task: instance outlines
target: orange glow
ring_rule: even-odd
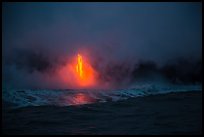
[[[92,98],[85,94],[81,93],[78,93],[73,96],[74,101],[72,102],[74,106],[75,105],[86,104],[91,103],[96,101],[96,100]]]
[[[88,61],[88,59],[79,54],[78,53],[77,58],[76,63],[77,61],[75,68],[76,68],[75,71],[76,74],[75,75],[77,79],[79,85],[83,87],[89,86],[93,86],[94,85],[96,80],[95,79],[96,73]]]
[[[83,70],[82,65],[83,67],[82,61],[82,57],[79,53],[78,55],[78,59],[77,57],[78,61],[77,59],[78,62],[76,66],[76,70],[80,77],[83,77]]]
[[[59,73],[61,81],[61,83],[69,88],[95,88],[97,85],[97,73],[91,65],[89,58],[86,56],[81,54],[77,54],[76,56],[71,57],[67,60],[67,64],[60,69],[59,68]]]

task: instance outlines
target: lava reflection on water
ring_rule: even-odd
[[[93,103],[96,102],[96,99],[95,99],[84,93],[78,93],[74,94],[71,98],[70,100],[70,97],[67,101],[68,104],[76,105],[80,105]]]

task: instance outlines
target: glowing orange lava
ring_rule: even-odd
[[[76,71],[76,75],[77,79],[79,85],[84,87],[87,86],[92,86],[94,85],[96,80],[95,79],[96,73],[92,67],[91,66],[87,59],[86,57],[86,60],[83,56],[82,58],[82,55],[78,54],[77,57],[76,69],[75,73]]]
[[[82,57],[79,53],[78,55],[78,61],[77,59],[78,62],[76,66],[76,70],[80,77],[83,77],[83,70],[82,65],[83,67],[82,61]]]
[[[72,88],[95,88],[97,85],[97,73],[91,65],[90,60],[90,58],[87,58],[89,57],[82,54],[77,54],[76,56],[70,57],[65,66],[61,67],[59,70],[59,76],[61,84],[65,86],[65,87]]]

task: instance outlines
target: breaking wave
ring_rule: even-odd
[[[86,89],[82,89],[76,90],[78,89],[48,90],[28,90],[30,89],[24,90],[3,90],[3,101],[13,104],[13,108],[25,107],[30,106],[40,106],[47,105],[58,106],[62,106],[79,105],[104,102],[113,101],[117,101],[126,99],[131,98],[146,96],[150,95],[163,94],[174,92],[200,91],[202,91],[202,86],[200,85],[171,85],[149,84],[145,84],[143,85],[138,85],[130,88],[124,89],[101,90]]]

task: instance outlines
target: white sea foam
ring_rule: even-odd
[[[160,94],[164,94],[172,92],[176,92],[197,91],[202,91],[202,86],[200,85],[178,85],[158,84],[138,84],[126,89],[104,90],[50,90],[3,90],[3,100],[7,102],[9,102],[15,104],[15,107],[37,106],[48,105],[65,106],[86,104],[100,102],[115,101],[122,100],[135,97],[151,95]]]

